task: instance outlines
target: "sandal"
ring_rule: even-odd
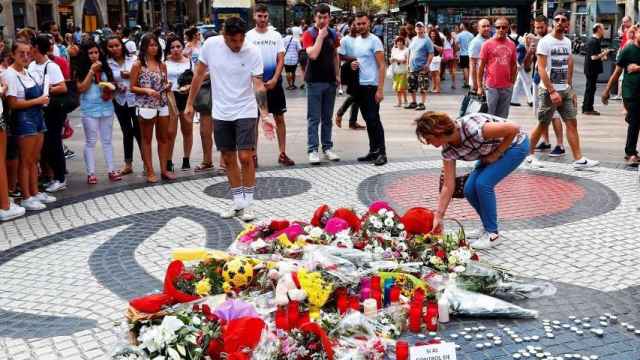
[[[110,181],[114,182],[122,180],[122,178],[121,173],[117,171],[113,171],[113,172],[108,173],[108,177]]]
[[[148,175],[147,178],[147,183],[151,183],[151,184],[159,182],[158,181],[158,179],[155,174],[151,173],[153,174]]]
[[[214,167],[212,163],[201,163],[201,164],[195,167],[194,170],[196,172],[202,172],[209,171],[214,169]]]
[[[165,173],[161,174],[161,179],[165,181],[172,181],[176,180],[176,175],[172,172],[168,171]]]
[[[128,175],[133,173],[133,171],[132,167],[128,166],[124,166],[119,172],[119,173],[121,176]]]
[[[631,155],[633,156],[629,156],[626,161],[628,166],[636,167],[637,166],[640,164],[640,157],[639,157],[636,155]]]

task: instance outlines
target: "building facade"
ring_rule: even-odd
[[[132,27],[136,25],[142,25],[150,28],[180,24],[192,24],[208,22],[211,11],[212,0],[1,0],[2,10],[0,14],[0,22],[3,38],[8,39],[13,39],[17,30],[26,27],[31,27],[38,29],[41,24],[48,20],[54,20],[60,27],[61,33],[73,32],[74,26],[80,26],[84,32],[90,32],[109,24],[114,29],[119,25]]]

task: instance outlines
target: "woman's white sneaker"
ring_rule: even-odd
[[[56,198],[50,195],[45,192],[38,192],[34,197],[39,201],[44,204],[48,204],[52,203],[56,201]]]
[[[61,182],[57,180],[54,180],[49,183],[45,190],[46,192],[51,193],[52,193],[64,190],[67,188],[67,184],[65,180],[65,182]]]
[[[22,216],[26,213],[26,209],[13,203],[14,202],[10,202],[10,207],[6,210],[0,209],[0,221],[5,222],[3,221],[8,221]]]
[[[33,211],[42,210],[46,208],[46,205],[41,202],[34,196],[31,197],[26,199],[21,202],[20,205],[21,206],[25,209],[29,211]]]
[[[483,250],[488,249],[494,246],[500,241],[500,237],[498,234],[485,232],[478,240],[472,243],[471,242],[471,247],[477,250]]]
[[[573,162],[574,169],[578,170],[581,169],[589,168],[597,166],[601,163],[600,162],[596,160],[592,160],[585,157],[582,157],[582,158]]]

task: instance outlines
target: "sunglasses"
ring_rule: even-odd
[[[560,18],[554,18],[554,21],[558,23],[561,23],[568,22],[568,19],[563,17],[558,17]]]
[[[510,27],[506,26],[495,26],[496,29],[507,29]]]

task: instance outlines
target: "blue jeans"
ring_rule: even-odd
[[[323,151],[327,151],[333,147],[332,136],[332,121],[336,92],[336,83],[314,82],[316,83],[307,83],[307,91],[308,109],[307,113],[308,127],[308,153],[318,151],[319,147],[318,130],[320,126],[320,139]]]
[[[529,151],[529,141],[527,138],[519,144],[513,144],[503,155],[500,159],[490,165],[484,166],[478,162],[475,169],[472,171],[465,184],[464,191],[465,197],[480,216],[485,231],[493,233],[498,233],[498,227],[496,203],[495,187],[498,183],[512,172],[523,162]]]

